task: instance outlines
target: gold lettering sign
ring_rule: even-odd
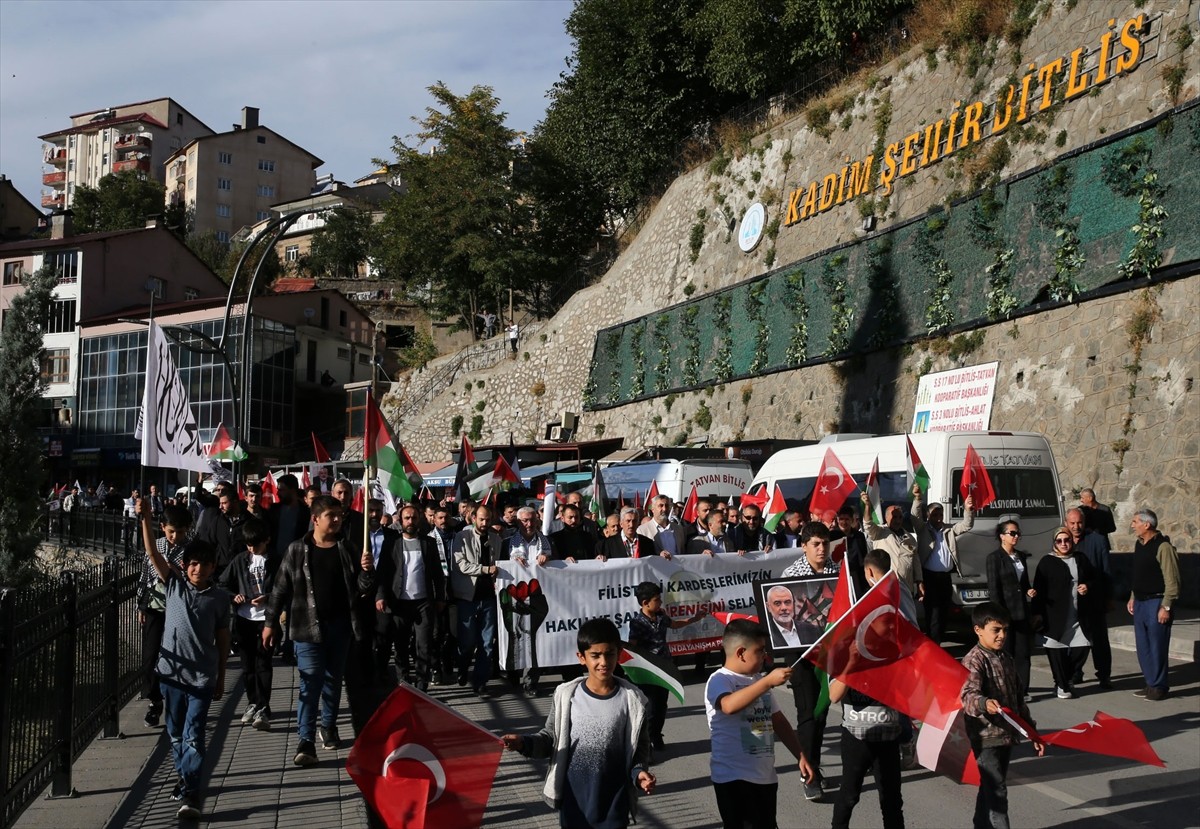
[[[948,117],[916,130],[886,146],[879,164],[876,185],[884,195],[891,195],[897,178],[905,177],[975,143],[1000,134],[1015,123],[1020,124],[1053,105],[1056,80],[1065,86],[1063,100],[1072,101],[1089,90],[1137,68],[1143,56],[1143,37],[1148,33],[1144,13],[1126,20],[1118,31],[1116,18],[1108,20],[1108,29],[1099,39],[1097,64],[1091,72],[1084,65],[1088,51],[1084,46],[1039,66],[1032,62],[1019,82],[1001,88],[995,101],[954,102]],[[790,192],[784,224],[789,227],[856,198],[870,194],[876,158],[873,154],[853,163],[848,156],[839,171],[831,172]]]

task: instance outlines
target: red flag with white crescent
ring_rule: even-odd
[[[978,512],[983,510],[986,506],[996,499],[996,494],[986,468],[972,444],[968,444],[960,486],[960,494],[964,501],[970,496],[973,500],[973,509]]]
[[[831,448],[827,448],[814,488],[809,507],[810,514],[818,516],[829,510],[836,511],[841,508],[845,501],[858,492],[858,485],[853,477],[834,453]]]

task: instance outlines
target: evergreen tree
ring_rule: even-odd
[[[28,574],[41,537],[42,505],[46,486],[41,441],[36,431],[42,394],[46,386],[42,373],[43,333],[50,311],[52,291],[57,283],[57,271],[43,268],[24,281],[24,290],[13,299],[3,318],[3,329],[0,333],[0,411],[0,467],[6,471],[6,493],[0,500],[0,583],[14,585]]]
[[[103,176],[95,188],[80,184],[72,198],[75,230],[80,233],[101,232],[144,227],[147,217],[165,214],[165,189],[163,185],[134,171],[127,171]]]

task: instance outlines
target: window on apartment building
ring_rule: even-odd
[[[256,213],[256,221],[262,221],[270,218],[270,211],[257,210]]]
[[[44,265],[59,272],[58,284],[73,283],[78,280],[79,257],[80,251],[61,251],[44,255]]]
[[[262,135],[257,135],[259,136],[256,136],[257,143],[261,144],[265,144],[266,142],[266,136]]]
[[[346,327],[348,324],[348,316],[346,310],[339,310],[339,325],[342,327]]]
[[[159,277],[149,276],[147,282],[148,289],[152,291],[155,299],[161,300],[165,299],[165,280]]]
[[[107,144],[109,140],[109,130],[101,130],[102,141]]]
[[[3,285],[18,285],[22,283],[24,272],[24,266],[23,262],[9,262],[4,264],[3,273]]]
[[[259,184],[257,188],[258,197],[273,197],[275,194],[275,187],[272,185],[263,185]]]
[[[226,244],[229,242],[230,233],[226,231],[222,231],[218,230],[220,231],[216,231],[216,235],[217,241]]]
[[[179,111],[176,115],[176,124],[181,126],[183,123],[183,113]]]
[[[339,347],[337,350],[337,357],[339,360],[350,361],[350,349],[347,347]]]
[[[266,172],[275,172],[275,160],[258,159],[258,170]]]
[[[223,204],[216,204],[216,212],[219,217],[229,218],[231,215],[231,209],[229,205]]]
[[[198,299],[199,293],[198,289],[190,286],[185,286],[184,291],[184,300],[193,300]]]
[[[44,381],[48,383],[66,383],[70,381],[70,349],[48,349],[44,351],[41,363],[41,374]]]
[[[232,188],[232,183],[230,179],[224,178],[218,178],[217,185],[217,190],[230,191]]]
[[[75,148],[76,144],[76,136],[71,134],[68,138],[68,148]]]
[[[299,249],[299,245],[289,245],[285,247],[285,261],[290,262],[294,262],[298,261],[300,254]]]
[[[366,352],[360,352],[358,355],[358,360],[359,364],[364,365],[370,365],[370,354]]]
[[[187,188],[189,191],[194,190],[195,182],[193,177],[189,177],[187,181]]]
[[[102,165],[107,166],[109,163],[109,153],[105,152],[102,157]]]
[[[228,165],[232,163],[232,153],[228,152],[219,152],[218,157],[219,163]]]
[[[68,300],[55,300],[51,302],[46,327],[46,333],[63,333],[75,331],[76,302],[73,298]]]
[[[67,165],[67,172],[73,172],[75,168],[75,159],[69,159]]]

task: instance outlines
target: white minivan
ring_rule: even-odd
[[[987,600],[986,556],[999,546],[994,532],[999,519],[1018,519],[1023,534],[1019,548],[1031,554],[1031,567],[1052,549],[1053,531],[1064,524],[1064,504],[1055,461],[1047,438],[1039,433],[993,432],[939,432],[908,435],[931,480],[926,504],[941,503],[945,508],[945,522],[950,525],[962,520],[963,508],[959,488],[968,444],[974,446],[988,472],[997,499],[975,515],[972,531],[958,540],[960,573],[955,574],[955,604],[968,607]],[[778,485],[790,508],[799,509],[805,515],[827,449],[831,449],[863,490],[874,461],[879,460],[881,512],[894,503],[902,506],[907,517],[913,500],[907,478],[907,451],[906,434],[884,436],[832,435],[813,445],[782,450],[769,457],[752,484]]]
[[[632,502],[636,492],[645,495],[654,481],[660,494],[668,496],[675,502],[685,502],[695,484],[699,496],[723,499],[736,498],[748,490],[753,474],[749,461],[717,459],[678,460],[674,459],[629,461],[610,465],[602,470],[605,491],[608,499],[615,501],[623,494],[626,502]]]

